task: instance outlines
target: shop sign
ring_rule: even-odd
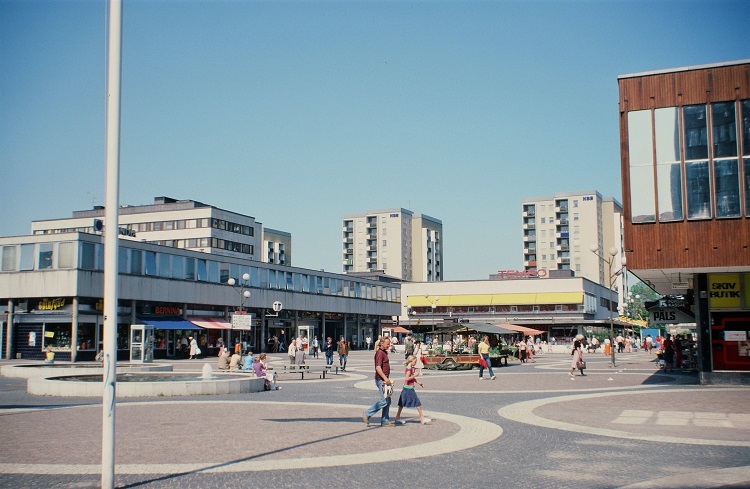
[[[239,330],[247,330],[251,329],[252,325],[252,314],[236,314],[236,313],[232,315],[232,329]]]
[[[65,300],[61,298],[54,299],[44,299],[39,302],[38,309],[41,310],[56,310],[62,308],[65,304]]]
[[[659,308],[649,310],[649,324],[667,324],[690,323],[695,322],[695,318],[678,309],[668,308]]]
[[[539,269],[537,270],[498,270],[498,274],[500,279],[515,279],[538,278],[543,278],[547,276],[547,269]]]
[[[724,331],[724,341],[738,341],[736,342],[745,341],[748,339],[747,335],[747,331]]]
[[[159,306],[154,308],[154,314],[161,315],[171,315],[176,316],[182,314],[182,310],[177,307],[173,307]]]
[[[740,274],[710,274],[708,278],[709,308],[713,309],[734,308],[741,308]]]

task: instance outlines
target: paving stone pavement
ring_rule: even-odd
[[[477,371],[424,371],[425,388],[417,391],[431,424],[420,425],[415,410],[404,410],[406,425],[394,427],[365,426],[361,412],[378,399],[373,380],[372,352],[356,351],[350,354],[346,371],[324,380],[291,374],[279,375],[280,391],[219,396],[119,399],[116,410],[116,486],[208,488],[235,485],[271,487],[402,487],[406,485],[472,488],[512,485],[527,488],[750,488],[750,387],[699,387],[695,372],[665,373],[655,368],[654,355],[641,352],[619,355],[616,369],[604,355],[586,355],[588,376],[569,378],[570,356],[563,354],[542,354],[533,365],[516,362],[495,369],[496,380],[479,380]],[[59,398],[26,395],[25,379],[0,378],[0,487],[98,488],[101,468],[101,400],[96,398]],[[176,371],[199,373],[212,359],[171,361]],[[390,354],[394,379],[402,378],[402,354]],[[272,364],[278,367],[289,361],[284,354],[271,355]],[[400,383],[395,390],[391,418],[395,418]],[[325,363],[321,358],[307,360],[313,367]],[[2,361],[0,366],[22,362]]]

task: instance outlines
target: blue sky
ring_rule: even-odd
[[[341,222],[343,215],[399,206],[443,220],[445,279],[483,279],[498,269],[522,269],[521,199],[592,188],[621,202],[617,75],[750,58],[750,1],[741,1],[361,2],[147,1],[125,0],[123,18],[121,173],[120,204],[150,204],[156,195],[192,199],[254,217],[266,226],[293,233],[293,265],[341,272]],[[28,234],[31,220],[58,218],[105,202],[104,157],[106,14],[104,1],[0,1],[0,236]]]

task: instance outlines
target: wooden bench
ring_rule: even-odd
[[[500,359],[500,366],[502,366],[504,361],[504,365],[508,366],[508,359],[509,355],[507,354],[501,354],[495,357]]]
[[[313,369],[308,365],[283,365],[283,373],[298,373],[301,375],[301,379],[304,380],[305,374],[318,374],[321,379],[325,379],[328,373],[332,371],[337,375],[338,375],[339,366],[327,365],[323,366],[318,369],[317,367]]]

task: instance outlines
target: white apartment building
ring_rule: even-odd
[[[291,250],[292,242],[291,234],[287,232],[268,228],[263,228],[263,253],[261,261],[265,263],[270,263],[282,265],[291,265]]]
[[[266,240],[262,223],[256,221],[254,217],[243,215],[191,200],[179,200],[163,196],[154,198],[154,203],[148,205],[122,206],[119,210],[119,230],[121,238],[236,258],[255,260],[279,264],[291,265],[291,234],[271,229]],[[71,218],[32,221],[31,230],[32,235],[68,233],[72,232],[101,233],[106,226],[104,206],[97,206],[90,210],[74,211]]]
[[[538,197],[523,199],[522,206],[524,270],[544,271],[539,276],[549,276],[552,270],[571,270],[576,277],[582,277],[607,287],[613,280],[613,291],[623,291],[624,272],[618,273],[623,267],[624,251],[623,244],[622,205],[613,198],[604,198],[595,190],[579,192],[558,193],[548,197]],[[612,260],[612,272],[615,277],[610,277],[609,265],[606,260]],[[616,252],[614,258],[609,253],[613,248]],[[592,252],[592,247],[596,247],[596,253]],[[622,298],[626,294],[618,294]]]
[[[358,273],[377,270],[381,270],[387,275],[410,281],[419,281],[430,282],[443,280],[442,221],[422,214],[414,216],[414,212],[401,208],[370,211],[362,214],[347,215],[343,218],[342,236],[343,272]]]

